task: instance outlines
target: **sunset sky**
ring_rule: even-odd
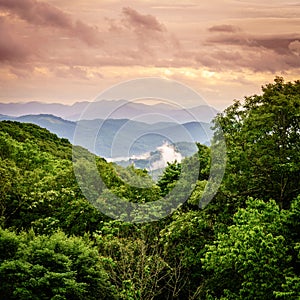
[[[0,0],[0,103],[34,101],[70,103],[85,100],[92,100],[103,90],[122,81],[144,77],[160,77],[177,80],[193,88],[203,96],[207,103],[221,110],[231,104],[233,99],[258,93],[262,84],[273,81],[275,75],[283,76],[287,80],[297,80],[300,76],[300,2],[296,0],[274,0],[270,1],[252,0],[211,0],[207,1],[191,0],[142,0],[138,1],[90,0]],[[191,101],[186,106],[193,106],[198,104]]]

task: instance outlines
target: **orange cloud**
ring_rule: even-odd
[[[224,34],[220,34],[219,30],[213,32],[215,34],[207,39],[207,46],[211,47],[211,53],[207,53],[206,57],[212,58],[214,62],[210,61],[210,66],[214,66],[214,63],[222,67],[234,69],[243,67],[258,72],[268,71],[272,72],[283,71],[300,67],[300,61],[293,48],[300,36],[299,34],[265,35],[256,35],[245,33],[247,32],[229,30]],[[205,64],[202,56],[198,54],[197,60]],[[234,57],[230,55],[234,53]]]
[[[23,62],[29,58],[32,54],[33,50],[30,45],[24,44],[20,36],[14,31],[14,27],[7,22],[5,17],[0,17],[0,37],[1,35],[0,42],[0,62],[14,62],[19,63]]]
[[[211,32],[218,32],[231,33],[240,31],[240,28],[236,26],[231,25],[227,25],[226,24],[222,25],[217,25],[213,26],[208,29]]]
[[[125,7],[121,10],[125,18],[124,20],[126,25],[127,25],[131,26],[138,30],[148,30],[157,31],[161,32],[166,30],[165,29],[164,25],[157,20],[154,16],[147,14],[149,15],[144,15],[129,7]]]
[[[96,45],[100,43],[99,34],[95,28],[88,25],[80,21],[73,21],[71,16],[61,10],[50,4],[45,2],[41,2],[34,0],[0,0],[0,8],[9,11],[13,15],[17,16],[21,19],[31,24],[38,26],[42,26],[55,27],[64,30],[72,36],[80,39],[89,45]]]

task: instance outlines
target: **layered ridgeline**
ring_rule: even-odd
[[[227,165],[222,183],[213,200],[203,209],[199,209],[199,203],[207,185],[212,147],[197,144],[197,154],[178,163],[169,164],[156,184],[145,170],[138,170],[131,166],[123,168],[94,155],[84,148],[76,146],[72,157],[72,146],[68,140],[59,138],[50,132],[35,125],[15,122],[0,122],[0,295],[1,299],[152,299],[194,299],[298,299],[300,294],[300,162],[299,158],[300,132],[300,81],[285,83],[282,78],[276,78],[274,83],[264,86],[261,95],[247,96],[243,102],[235,102],[217,117],[226,139],[227,147]],[[151,203],[153,209],[147,212],[154,217],[160,217],[161,207],[156,200],[164,196],[174,204],[189,185],[193,190],[186,202],[170,210],[170,214],[162,219],[144,224],[118,221],[110,218],[95,208],[109,208],[109,213],[131,214],[132,220],[137,222],[146,216],[135,210],[119,210],[118,199],[130,203]],[[198,162],[200,166],[196,182],[192,183],[188,170]],[[172,198],[167,198],[173,190],[179,191]],[[139,183],[148,185],[147,189],[138,187]],[[111,192],[117,196],[115,204],[112,200]],[[216,129],[215,137],[222,133]],[[101,177],[102,181],[97,180],[96,173]],[[178,182],[183,189],[177,189]]]
[[[166,122],[166,119],[171,120],[175,120],[179,123],[186,123],[198,120],[202,122],[209,123],[216,115],[218,111],[207,105],[201,105],[190,108],[185,108],[178,105],[162,103],[158,103],[153,105],[148,105],[138,102],[132,102],[124,100],[116,100],[112,101],[106,100],[100,100],[92,102],[85,101],[81,102],[77,102],[71,105],[55,103],[45,103],[32,101],[27,103],[0,103],[0,110],[2,114],[18,117],[23,115],[42,114],[54,115],[70,121],[77,121],[81,119],[89,120],[100,119],[136,119],[142,116],[143,121],[147,123],[151,123]],[[81,116],[83,112],[85,117]],[[85,113],[86,111],[88,108],[88,113]]]
[[[16,117],[4,115],[0,115],[0,120],[9,120],[35,124],[45,128],[56,134],[60,137],[68,139],[73,144],[76,127],[82,128],[83,133],[80,138],[76,139],[77,144],[81,145],[97,155],[107,158],[113,158],[114,161],[120,161],[122,157],[129,157],[144,155],[153,151],[167,142],[177,147],[183,157],[188,156],[195,152],[194,142],[209,145],[213,132],[211,128],[211,124],[202,122],[191,122],[182,124],[178,124],[170,122],[162,122],[151,124],[125,119],[101,119],[77,121],[78,122],[69,121],[53,115],[27,115]],[[88,137],[94,135],[97,133],[94,144],[89,142]]]
[[[70,105],[51,103],[50,104],[37,102],[0,104],[0,120],[11,120],[36,124],[47,129],[61,137],[66,138],[72,143],[83,146],[93,153],[116,162],[123,166],[134,163],[138,168],[145,168],[149,171],[157,170],[161,166],[166,167],[167,160],[172,161],[181,157],[189,156],[196,152],[195,142],[209,145],[213,132],[211,128],[211,122],[218,112],[214,109],[206,105],[202,105],[188,109],[164,103],[159,103],[152,105],[147,105],[143,103],[120,100],[110,101],[102,100],[93,102],[80,102]],[[94,136],[94,140],[89,140],[90,136]],[[168,151],[168,159],[165,158]]]

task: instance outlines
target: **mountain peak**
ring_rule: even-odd
[[[92,120],[95,119],[105,119],[109,118],[118,119],[137,119],[143,122],[149,123],[166,122],[173,122],[184,123],[193,121],[210,122],[216,115],[218,111],[211,107],[206,105],[201,105],[190,108],[181,108],[179,104],[178,106],[166,103],[147,104],[140,102],[132,102],[122,99],[112,101],[103,99],[103,100],[93,102],[85,101],[77,102],[71,105],[56,103],[44,103],[36,101],[33,101],[25,103],[0,103],[0,110],[3,115],[18,117],[25,115],[51,115],[60,117],[66,120],[76,121],[82,119]]]

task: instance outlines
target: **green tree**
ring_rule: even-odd
[[[2,226],[6,228],[12,227],[18,230],[33,228],[40,233],[51,233],[60,228],[71,234],[81,235],[87,232],[92,232],[96,230],[100,221],[106,218],[84,198],[77,182],[81,178],[74,178],[74,168],[81,168],[79,174],[83,174],[90,192],[97,192],[96,197],[101,192],[103,185],[97,186],[97,182],[87,169],[90,165],[85,163],[89,159],[82,161],[75,161],[74,166],[71,157],[71,144],[67,141],[59,138],[46,130],[31,124],[23,124],[15,122],[0,122],[0,207],[0,221]],[[83,153],[83,157],[92,157],[95,164],[95,157],[85,149],[73,146],[77,152]],[[102,158],[103,165],[108,165]]]
[[[281,211],[275,201],[271,201],[266,203],[261,200],[253,200],[251,197],[247,202],[247,208],[238,210],[234,217],[234,224],[228,228],[228,233],[220,233],[212,245],[208,246],[205,256],[202,260],[205,270],[208,271],[209,277],[203,292],[218,299],[275,299],[275,292],[281,289],[282,282],[285,282],[285,275],[289,273],[290,262],[292,258],[289,254],[289,246],[284,236],[285,230],[285,211]]]
[[[166,196],[168,193],[174,186],[178,180],[180,176],[181,172],[181,164],[176,161],[172,163],[168,162],[163,174],[162,175],[159,179],[157,185],[160,187],[162,196]]]
[[[108,276],[104,270],[97,251],[88,241],[78,237],[72,237],[68,238],[61,231],[50,236],[43,235],[37,236],[32,231],[28,233],[23,232],[19,235],[8,231],[0,229],[0,247],[1,251],[0,262],[0,275],[1,281],[0,288],[0,292],[2,299],[34,299],[38,300],[43,299],[115,299],[113,287],[108,280]]]
[[[285,83],[282,78],[277,77],[274,83],[262,87],[262,94],[246,97],[243,103],[237,101],[223,112],[217,116],[216,120],[221,126],[226,140],[228,157],[226,174],[224,180],[223,191],[227,196],[228,201],[235,198],[240,200],[235,202],[236,205],[242,205],[243,199],[249,196],[267,200],[275,199],[282,209],[289,206],[292,199],[296,197],[300,190],[300,133],[300,81],[290,82]]]
[[[147,243],[147,237],[145,240],[144,232],[140,225],[118,221],[104,222],[100,233],[94,235],[97,244],[99,248],[99,252],[103,255],[103,261],[106,261],[106,269],[109,274],[111,282],[116,286],[120,299],[128,300],[153,299],[163,295],[164,287],[164,280],[170,270],[168,265],[164,260],[161,254],[161,250],[156,242]]]
[[[292,257],[289,270],[285,275],[285,279],[282,284],[282,287],[275,293],[278,299],[300,299],[300,221],[300,194],[297,198],[292,201],[291,207],[286,213],[286,219],[285,223],[286,233],[286,237],[288,241],[290,250],[288,251]]]
[[[165,280],[165,295],[168,295],[168,299],[193,299],[196,293],[199,282],[203,281],[204,272],[201,268],[201,259],[205,252],[205,245],[213,239],[213,231],[211,225],[207,219],[204,211],[198,211],[176,212],[172,215],[172,220],[160,233],[160,244],[163,249],[163,255],[170,268],[170,272]]]

